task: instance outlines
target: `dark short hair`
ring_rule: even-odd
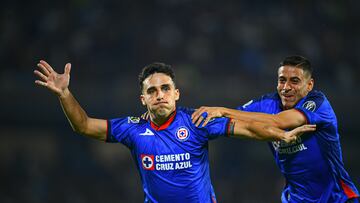
[[[156,62],[154,62],[144,67],[139,75],[138,80],[139,78],[139,82],[141,93],[143,89],[143,81],[151,75],[155,73],[162,73],[170,77],[174,83],[175,86],[175,74],[171,66],[164,63]]]
[[[312,69],[310,61],[304,57],[299,55],[292,55],[287,57],[281,62],[280,63],[280,67],[283,66],[287,65],[292,66],[299,68],[301,68],[304,72],[308,73],[310,77],[312,77],[313,69]]]

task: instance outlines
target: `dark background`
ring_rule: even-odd
[[[358,187],[360,182],[359,115],[359,103],[360,27],[360,1],[264,1],[146,0],[142,1],[122,0],[103,1],[87,0],[70,0],[59,2],[40,0],[30,1],[2,0],[0,8],[0,92],[0,202],[143,202],[143,196],[140,179],[128,150],[120,144],[107,144],[85,138],[73,133],[55,96],[45,89],[35,86],[33,71],[40,59],[46,59],[57,71],[62,72],[66,62],[72,62],[70,89],[91,117],[110,118],[131,115],[139,115],[146,110],[140,104],[137,75],[146,64],[157,61],[172,64],[177,74],[177,84],[181,92],[179,105],[194,107],[209,105],[236,107],[265,93],[275,91],[278,64],[286,55],[299,54],[309,58],[315,70],[315,88],[323,91],[331,102],[338,118],[345,166]],[[220,138],[210,143],[211,175],[219,202],[280,202],[280,192],[284,182],[266,144],[255,141]]]

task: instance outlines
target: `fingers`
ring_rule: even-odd
[[[66,75],[69,75],[71,70],[71,65],[72,64],[68,63],[65,65],[64,72]]]
[[[198,117],[198,118],[195,124],[196,127],[200,127],[199,126],[204,119],[204,118],[205,117],[202,116]]]
[[[195,123],[196,120],[198,119],[202,112],[200,111],[202,111],[202,107],[198,109],[191,115],[192,122]]]
[[[202,123],[201,127],[202,127],[206,126],[208,122],[209,122],[212,117],[208,116],[208,114],[206,111],[202,113],[196,123],[196,127],[200,126],[201,122]]]
[[[299,133],[311,132],[316,130],[316,125],[304,125],[298,128]]]
[[[44,60],[40,60],[40,64],[44,66],[50,73],[54,72],[53,68],[45,61]]]
[[[47,83],[39,80],[36,80],[35,83],[36,84],[40,86],[42,86],[47,87]]]
[[[204,118],[201,118],[201,116],[205,111],[206,113],[206,109],[205,107],[201,107],[195,111],[192,115],[192,117],[191,115],[192,121],[193,123],[197,123],[198,120],[201,119],[200,123]]]
[[[211,117],[209,116],[207,117],[205,118],[207,119],[205,119],[203,124],[202,125],[203,127],[206,126],[211,119]]]
[[[34,70],[34,74],[38,76],[38,77],[44,81],[47,81],[48,77],[44,75],[44,74],[37,70]]]
[[[37,65],[41,71],[45,76],[49,76],[51,74],[49,70],[46,68],[45,67],[43,64],[39,63]]]
[[[316,125],[303,125],[301,126],[296,128],[291,131],[287,132],[287,137],[284,141],[287,143],[293,144],[297,142],[298,137],[299,137],[303,134],[307,132],[312,132],[316,130]]]

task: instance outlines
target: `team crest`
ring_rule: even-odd
[[[189,130],[185,127],[184,126],[179,128],[178,128],[176,132],[176,139],[178,139],[180,141],[185,141],[189,138],[190,134]]]
[[[139,123],[140,122],[140,118],[139,117],[135,117],[129,116],[128,119],[128,123]]]
[[[307,101],[303,104],[303,108],[304,108],[310,111],[314,112],[316,108],[316,103],[313,101]]]
[[[154,170],[154,155],[151,155],[141,154],[141,161],[143,168],[143,169],[148,170]]]

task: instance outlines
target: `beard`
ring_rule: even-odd
[[[156,116],[159,117],[165,117],[169,115],[167,115],[169,111],[167,108],[159,108],[159,109],[155,111]]]

